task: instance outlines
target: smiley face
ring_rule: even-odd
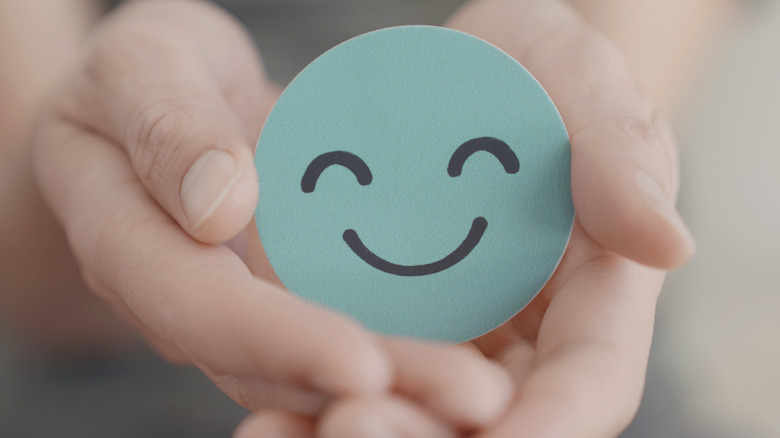
[[[518,312],[538,293],[554,271],[568,241],[574,216],[569,185],[570,153],[568,137],[555,107],[537,81],[516,61],[488,43],[457,31],[427,26],[407,26],[381,30],[354,38],[328,51],[300,73],[281,96],[264,125],[255,158],[261,187],[256,217],[262,243],[275,272],[291,292],[354,317],[369,328],[387,334],[455,342],[468,340],[490,331]]]
[[[344,230],[343,239],[356,255],[373,267],[389,274],[404,276],[416,276],[433,274],[449,268],[459,262],[470,253],[479,242],[487,226],[487,220],[481,216],[474,219],[470,230],[464,241],[452,252],[445,257],[435,262],[419,265],[403,265],[392,263],[378,256],[365,247],[354,229]],[[519,160],[507,144],[500,140],[490,137],[482,137],[469,140],[461,145],[453,154],[447,168],[448,173],[452,178],[460,175],[466,158],[477,151],[483,150],[493,154],[502,164],[507,173],[516,173],[519,169]],[[339,164],[351,171],[361,185],[369,185],[373,178],[370,170],[363,160],[353,154],[343,151],[334,151],[320,155],[309,164],[301,182],[301,190],[306,193],[313,192],[317,179],[324,169],[332,165]]]

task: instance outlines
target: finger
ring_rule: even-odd
[[[516,58],[540,81],[559,109],[571,138],[572,154],[572,193],[577,215],[588,232],[602,245],[640,263],[661,268],[675,268],[686,262],[695,250],[693,240],[673,204],[677,189],[677,163],[675,146],[664,123],[639,93],[618,50],[588,27],[566,2],[542,0],[488,0],[470,4],[453,17],[449,25],[487,40]]]
[[[315,438],[313,421],[309,418],[281,411],[266,411],[259,414],[250,415],[242,422],[234,433],[233,438]]]
[[[221,390],[237,403],[252,412],[262,412],[269,409],[274,409],[315,418],[332,398],[318,392],[272,380],[264,379],[256,379],[238,378],[232,375],[217,375],[206,371],[207,375],[215,384]]]
[[[612,254],[594,259],[578,268],[551,301],[537,340],[536,356],[529,376],[528,361],[519,358],[516,371],[524,377],[518,400],[501,422],[482,437],[487,438],[514,436],[542,438],[567,436],[592,437],[617,436],[630,422],[639,406],[651,341],[656,297],[664,274]]]
[[[137,334],[141,336],[144,340],[157,354],[170,363],[177,365],[193,365],[190,357],[178,348],[162,339],[145,325],[136,315],[132,313],[122,301],[116,297],[111,297],[109,302],[114,313],[118,317],[132,328]]]
[[[453,438],[457,436],[456,432],[449,426],[404,399],[395,397],[365,400],[357,399],[349,399],[337,402],[325,411],[318,424],[318,437],[325,438],[355,438],[378,437],[417,438]]]
[[[216,8],[195,2],[138,2],[122,9],[98,32],[81,75],[67,93],[61,108],[67,117],[104,136],[124,149],[142,183],[157,202],[192,236],[206,243],[222,242],[237,234],[250,220],[254,211],[258,190],[253,159],[254,144],[270,99],[274,93],[265,88],[260,65],[252,45],[236,23]]]
[[[283,410],[293,414],[316,417],[331,398],[316,391],[271,380],[259,378],[239,378],[232,375],[216,374],[206,368],[203,370],[216,386],[237,403],[252,412],[259,412],[269,409]],[[169,343],[164,341],[145,325],[119,300],[114,300],[113,307],[115,312],[133,327],[159,355],[169,362],[180,365],[192,365],[191,358]]]
[[[271,380],[259,378],[239,378],[233,375],[215,374],[209,368],[202,369],[216,386],[237,403],[252,412],[259,412],[269,409],[283,410],[291,413],[314,417],[320,412],[331,398],[316,391]],[[126,322],[130,324],[136,332],[140,334],[153,349],[168,362],[179,365],[193,365],[190,357],[171,344],[163,340],[149,328],[118,299],[112,297],[111,303],[114,311]]]
[[[106,295],[116,295],[139,320],[163,340],[189,355],[196,364],[217,374],[234,374],[241,377],[261,377],[316,389],[329,394],[366,393],[374,394],[387,388],[392,378],[389,361],[370,335],[354,323],[333,313],[302,301],[276,286],[254,278],[238,257],[224,246],[199,244],[190,238],[160,210],[137,180],[121,151],[106,145],[100,137],[56,121],[42,128],[36,144],[36,173],[43,191],[65,228],[70,243],[89,284]]]
[[[440,346],[403,340],[390,340],[383,343],[393,359],[397,377],[396,391],[411,398],[435,414],[459,428],[474,429],[486,426],[494,421],[505,412],[514,393],[514,389],[511,378],[503,369],[473,349],[455,346]]]
[[[517,388],[522,388],[533,370],[536,357],[536,349],[534,344],[528,340],[520,340],[507,344],[495,359],[510,372],[513,380]]]

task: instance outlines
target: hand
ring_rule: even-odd
[[[257,199],[257,182],[252,155],[259,129],[277,94],[263,74],[259,59],[243,30],[228,15],[205,3],[177,1],[141,1],[128,4],[104,21],[93,34],[84,61],[54,97],[41,118],[34,143],[34,161],[37,179],[46,200],[63,226],[86,282],[162,354],[174,362],[196,365],[233,399],[254,412],[271,407],[306,416],[317,414],[328,401],[342,397],[377,396],[392,389],[398,404],[411,412],[420,406],[463,427],[486,426],[504,412],[513,391],[510,376],[495,364],[467,348],[452,348],[379,338],[344,317],[302,301],[283,290],[259,248],[250,222]]]
[[[617,49],[591,29],[565,2],[550,0],[485,0],[470,2],[453,16],[446,25],[490,41],[517,59],[541,82],[560,110],[570,135],[572,147],[572,188],[577,217],[569,246],[557,271],[539,296],[523,311],[499,329],[473,342],[485,356],[499,361],[514,378],[518,390],[509,413],[498,422],[477,432],[483,438],[536,437],[616,437],[634,417],[642,392],[653,327],[655,303],[664,278],[663,270],[680,266],[692,255],[694,244],[673,205],[678,183],[676,149],[668,126],[655,112],[651,103],[638,92]],[[278,411],[246,421],[241,437],[274,435],[296,437],[322,436],[327,438],[368,436],[429,437],[452,437],[471,433],[432,412],[403,410],[392,397],[376,400],[348,400],[336,403],[320,417],[316,431],[310,423]],[[376,434],[377,424],[388,434]]]
[[[0,88],[0,318],[1,332],[8,328],[16,342],[23,346],[23,355],[47,359],[66,360],[82,349],[105,352],[126,349],[131,338],[120,324],[116,324],[97,300],[84,293],[85,288],[68,249],[63,232],[42,200],[33,178],[29,143],[29,138],[41,102],[72,66],[94,14],[91,2],[82,0],[0,0]]]

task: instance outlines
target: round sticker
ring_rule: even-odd
[[[431,26],[403,26],[376,31],[353,38],[324,53],[303,70],[283,92],[263,127],[256,154],[260,191],[256,217],[260,237],[273,269],[289,291],[353,317],[372,330],[389,335],[457,342],[478,338],[511,318],[533,299],[553,273],[568,243],[574,216],[570,187],[570,142],[561,117],[541,85],[514,59],[483,40],[457,31]]]

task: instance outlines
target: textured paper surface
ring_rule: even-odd
[[[295,78],[281,96],[263,128],[255,157],[261,189],[256,215],[261,240],[276,274],[291,292],[354,317],[370,329],[387,334],[455,342],[468,341],[491,330],[515,315],[539,292],[556,267],[569,240],[574,214],[570,190],[570,147],[566,130],[554,105],[536,80],[514,59],[480,39],[453,30],[427,26],[403,26],[371,32],[342,43],[315,60]]]

